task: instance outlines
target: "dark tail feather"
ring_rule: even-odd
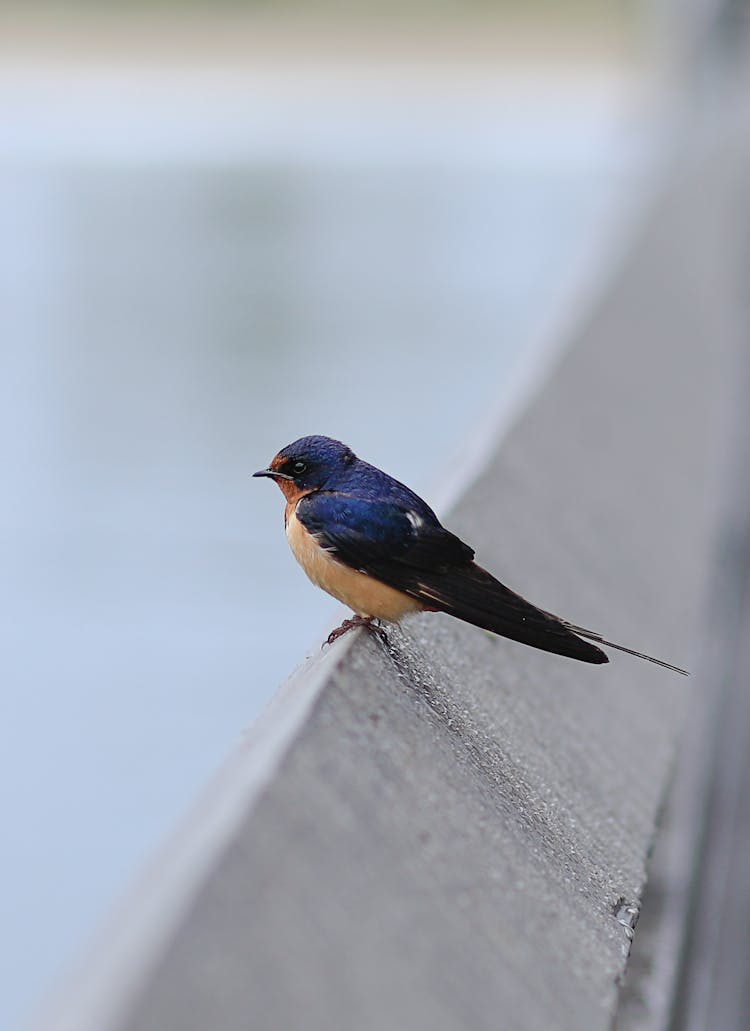
[[[466,566],[454,567],[432,575],[420,574],[416,581],[405,582],[391,578],[391,584],[419,599],[429,606],[494,633],[543,650],[589,663],[601,664],[610,661],[605,652],[595,645],[603,645],[645,660],[683,675],[688,675],[687,671],[664,661],[604,639],[601,635],[570,623],[536,606],[509,589],[476,563]]]
[[[646,654],[612,642],[604,639],[601,635],[566,622],[563,624],[570,630],[581,637],[586,638],[597,643],[650,662],[667,669],[686,676],[690,675],[688,671],[667,662]]]
[[[410,585],[407,591],[430,607],[444,612],[491,632],[536,648],[589,663],[600,664],[609,662],[608,657],[601,649],[586,641],[560,619],[536,607],[506,587],[479,566],[474,564],[447,571],[433,577],[420,576],[418,584]]]

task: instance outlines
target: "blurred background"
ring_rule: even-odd
[[[623,211],[641,195],[661,146],[654,59],[665,14],[660,5],[584,1],[420,4],[238,3],[3,4],[0,35],[0,295],[3,504],[0,510],[1,608],[0,804],[3,812],[0,1025],[14,1025],[38,1005],[282,679],[319,644],[340,613],[297,569],[284,540],[281,494],[249,476],[296,436],[331,434],[434,499],[447,476],[460,475],[461,450],[476,446],[478,427],[509,405],[521,371],[610,247]]]

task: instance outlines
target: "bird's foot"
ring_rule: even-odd
[[[330,645],[351,630],[361,626],[378,635],[384,644],[388,645],[388,638],[386,633],[375,617],[364,617],[356,615],[349,619],[345,619],[340,626],[331,632],[328,636],[325,643]]]

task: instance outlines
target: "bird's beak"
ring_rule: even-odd
[[[253,477],[268,477],[276,479],[281,479],[293,481],[293,476],[270,469],[264,469],[253,473]]]

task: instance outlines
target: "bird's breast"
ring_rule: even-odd
[[[292,506],[288,506],[286,517],[286,534],[292,552],[312,582],[362,616],[372,616],[392,622],[396,622],[409,612],[420,611],[424,607],[420,602],[364,573],[358,571],[337,560],[318,543],[297,518]]]

